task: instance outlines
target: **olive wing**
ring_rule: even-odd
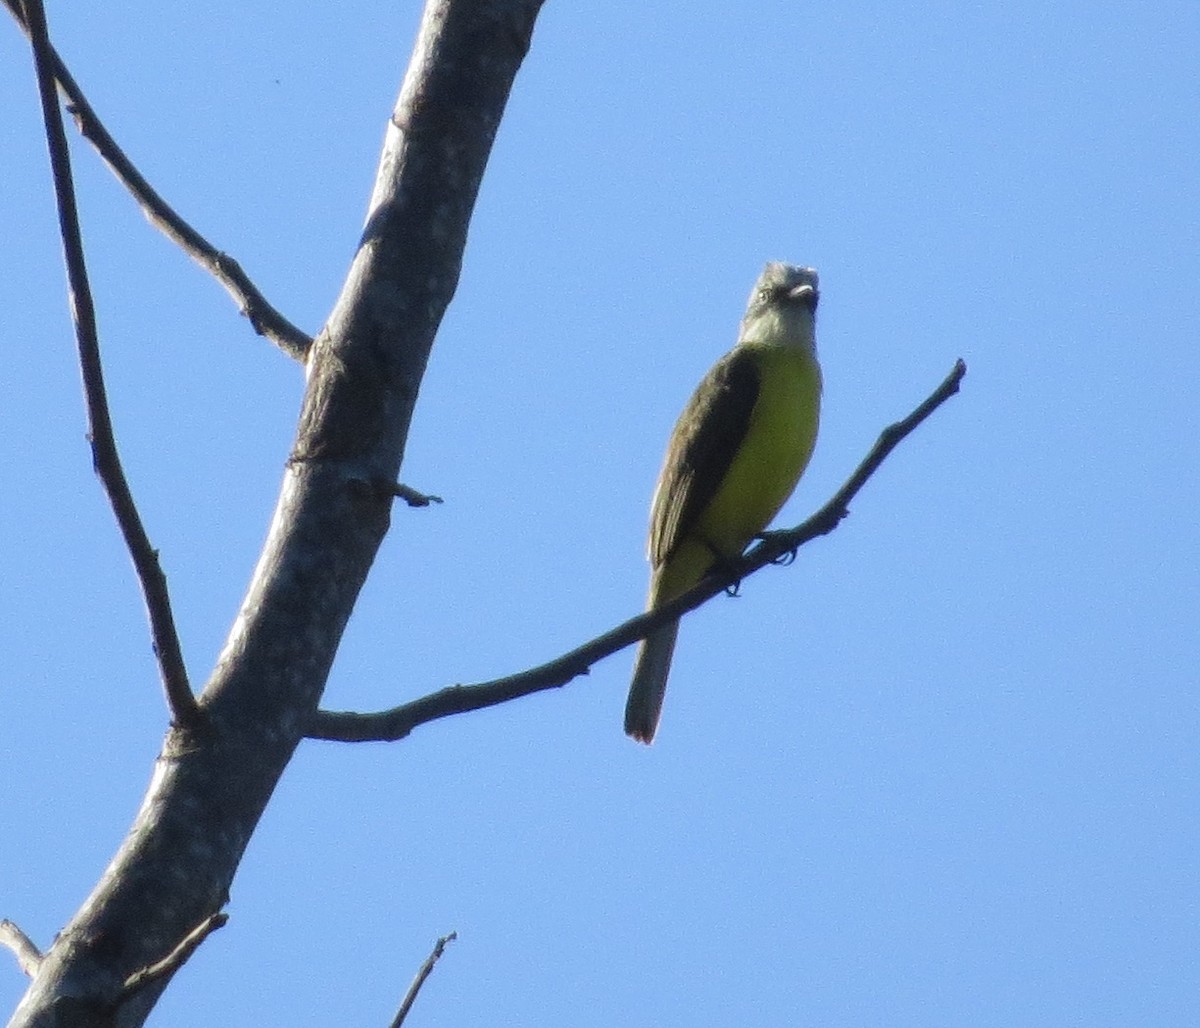
[[[745,437],[760,390],[760,374],[751,350],[740,345],[720,359],[702,380],[680,416],[671,436],[652,504],[647,557],[655,567],[661,565],[693,527],[718,490]]]

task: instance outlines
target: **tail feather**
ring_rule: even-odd
[[[647,744],[652,742],[660,719],[672,657],[680,624],[676,621],[657,630],[643,641],[638,650],[625,712],[625,732],[637,741]]]

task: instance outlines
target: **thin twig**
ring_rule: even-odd
[[[409,1013],[422,986],[431,973],[436,963],[440,958],[447,943],[457,938],[457,933],[453,931],[447,935],[439,938],[429,956],[418,971],[398,1011],[389,1028],[400,1028]]]
[[[312,339],[272,306],[249,278],[236,260],[217,249],[170,207],[145,179],[109,133],[56,51],[47,44],[45,53],[52,76],[57,82],[80,131],[138,203],[148,220],[215,277],[235,301],[256,332],[269,339],[292,358],[304,362]],[[1,0],[28,36],[30,28],[22,10],[21,0]]]
[[[122,468],[114,436],[103,377],[94,311],[83,251],[67,143],[55,92],[45,16],[41,0],[24,0],[52,169],[69,285],[69,295],[85,392],[94,467],[104,486],[137,572],[149,615],[153,645],[174,722],[181,727],[197,727],[203,718],[190,688],[171,609],[166,580],[154,548],[147,537]]]
[[[305,733],[309,738],[348,742],[397,740],[409,734],[415,727],[440,718],[481,709],[544,690],[561,687],[579,675],[587,674],[592,664],[645,637],[655,629],[683,615],[817,537],[833,531],[848,512],[848,504],[896,446],[957,391],[967,368],[961,358],[938,388],[906,418],[884,429],[874,446],[844,484],[822,508],[794,529],[769,533],[745,555],[706,577],[700,584],[670,603],[631,619],[562,656],[540,666],[506,677],[479,684],[450,686],[410,702],[383,711],[371,713],[316,711]]]
[[[440,504],[444,502],[441,496],[430,494],[424,494],[409,486],[399,483],[386,483],[385,488],[388,493],[402,500],[410,507],[416,508],[429,506],[431,504]]]
[[[0,944],[6,946],[14,953],[21,971],[31,979],[36,975],[43,958],[42,954],[37,947],[18,925],[8,919],[2,919],[0,923]]]
[[[228,920],[228,915],[223,912],[218,912],[206,918],[188,933],[166,957],[133,973],[125,980],[119,1002],[125,1002],[143,988],[173,973],[184,964],[201,944],[212,932],[224,926]]]

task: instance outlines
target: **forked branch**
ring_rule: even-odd
[[[168,732],[135,822],[90,895],[49,946],[12,1021],[13,1028],[61,1025],[132,1028],[143,1024],[197,935],[191,933],[225,903],[240,862],[301,736],[304,719],[318,702],[348,619],[389,525],[389,508],[376,483],[396,479],[433,340],[459,279],[468,225],[505,105],[531,39],[542,0],[428,0],[399,98],[385,136],[369,208],[367,233],[354,255],[343,288],[310,358],[302,416],[267,539],[225,648],[205,687],[202,709],[212,731]],[[34,12],[41,56],[40,90],[45,108],[56,109],[41,6]],[[81,311],[86,307],[85,280],[74,298]],[[93,325],[84,348],[96,362]],[[65,155],[60,123],[52,150]]]
[[[311,343],[310,337],[286,318],[266,300],[235,259],[217,249],[174,210],[145,179],[107,130],[56,51],[47,42],[44,56],[49,71],[62,93],[81,133],[93,146],[118,179],[134,197],[149,221],[215,277],[232,297],[257,333],[268,338],[291,357],[304,362]],[[28,36],[31,30],[20,0],[0,0]]]
[[[849,511],[849,504],[895,447],[958,390],[967,368],[961,358],[940,385],[910,415],[884,429],[873,447],[846,482],[823,507],[796,528],[764,534],[762,541],[739,559],[705,578],[701,583],[669,604],[631,619],[553,661],[511,676],[479,684],[451,686],[388,710],[371,713],[316,711],[308,727],[306,737],[336,741],[393,741],[408,735],[415,727],[440,718],[481,709],[544,690],[560,687],[589,671],[592,664],[645,637],[655,629],[696,608],[767,565],[775,563],[814,538],[832,532]]]
[[[165,576],[143,526],[121,464],[112,427],[102,369],[94,309],[84,257],[67,142],[55,91],[52,57],[42,0],[24,0],[24,10],[32,46],[52,172],[68,279],[69,296],[85,393],[94,467],[106,491],[135,566],[148,610],[154,649],[174,722],[181,727],[197,727],[203,718],[190,687],[173,618]]]

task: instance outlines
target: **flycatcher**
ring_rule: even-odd
[[[651,506],[648,553],[652,569],[647,609],[653,609],[685,593],[721,562],[736,558],[766,528],[793,490],[810,459],[818,431],[822,379],[815,346],[815,318],[819,294],[816,270],[769,262],[753,287],[735,347],[708,372],[684,409],[672,433]],[[657,730],[679,624],[676,620],[654,631],[639,646],[625,712],[625,732],[636,740],[650,744]]]

